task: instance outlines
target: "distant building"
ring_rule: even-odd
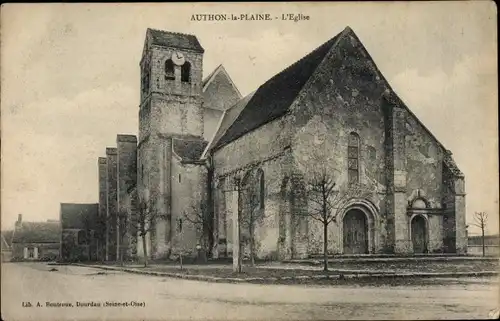
[[[62,229],[61,246],[61,261],[84,261],[99,260],[103,242],[103,229],[102,227],[105,222],[98,221],[98,204],[86,204],[62,203],[60,206],[60,217]]]
[[[12,259],[16,261],[25,260],[54,260],[59,257],[61,232],[60,222],[51,220],[46,222],[22,222],[22,214],[19,214],[12,237]]]

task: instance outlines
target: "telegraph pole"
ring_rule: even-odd
[[[235,196],[233,193],[233,197],[237,198],[235,202],[233,198],[233,204],[236,203],[237,210],[232,212],[233,218],[233,228],[232,232],[233,238],[233,252],[232,256],[233,260],[233,271],[236,272],[241,273],[242,265],[241,252],[241,243],[240,239],[241,231],[240,225],[241,209],[241,191],[245,190],[241,187],[241,179],[235,176],[234,181],[234,189],[225,190],[222,192],[237,192]]]

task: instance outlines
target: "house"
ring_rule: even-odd
[[[26,260],[30,261],[35,260],[55,260],[59,257],[60,249],[61,227],[59,221],[49,220],[45,222],[26,222],[22,221],[22,214],[19,214],[15,226],[12,238],[12,261],[21,261]]]

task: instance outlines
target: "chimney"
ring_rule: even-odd
[[[18,214],[18,218],[16,222],[15,223],[15,227],[17,228],[21,228],[22,222],[22,214]]]

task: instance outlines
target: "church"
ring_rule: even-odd
[[[141,257],[145,245],[150,258],[166,258],[194,254],[203,247],[212,258],[231,257],[238,238],[244,254],[254,253],[257,258],[278,260],[309,257],[323,252],[324,226],[309,215],[311,210],[308,182],[320,171],[332,179],[340,192],[348,186],[363,186],[363,194],[352,195],[337,207],[327,228],[327,250],[329,254],[373,254],[466,253],[465,193],[464,176],[455,163],[451,154],[412,112],[392,89],[353,30],[347,28],[271,78],[247,96],[243,97],[222,64],[203,80],[203,48],[196,36],[147,28],[140,67],[139,135],[117,135],[116,147],[107,148],[105,157],[99,157],[99,215],[105,224],[100,255],[107,260],[117,259],[122,250],[127,257]],[[156,213],[155,220],[150,222],[143,242],[137,227],[137,219],[147,207],[147,213]]]

